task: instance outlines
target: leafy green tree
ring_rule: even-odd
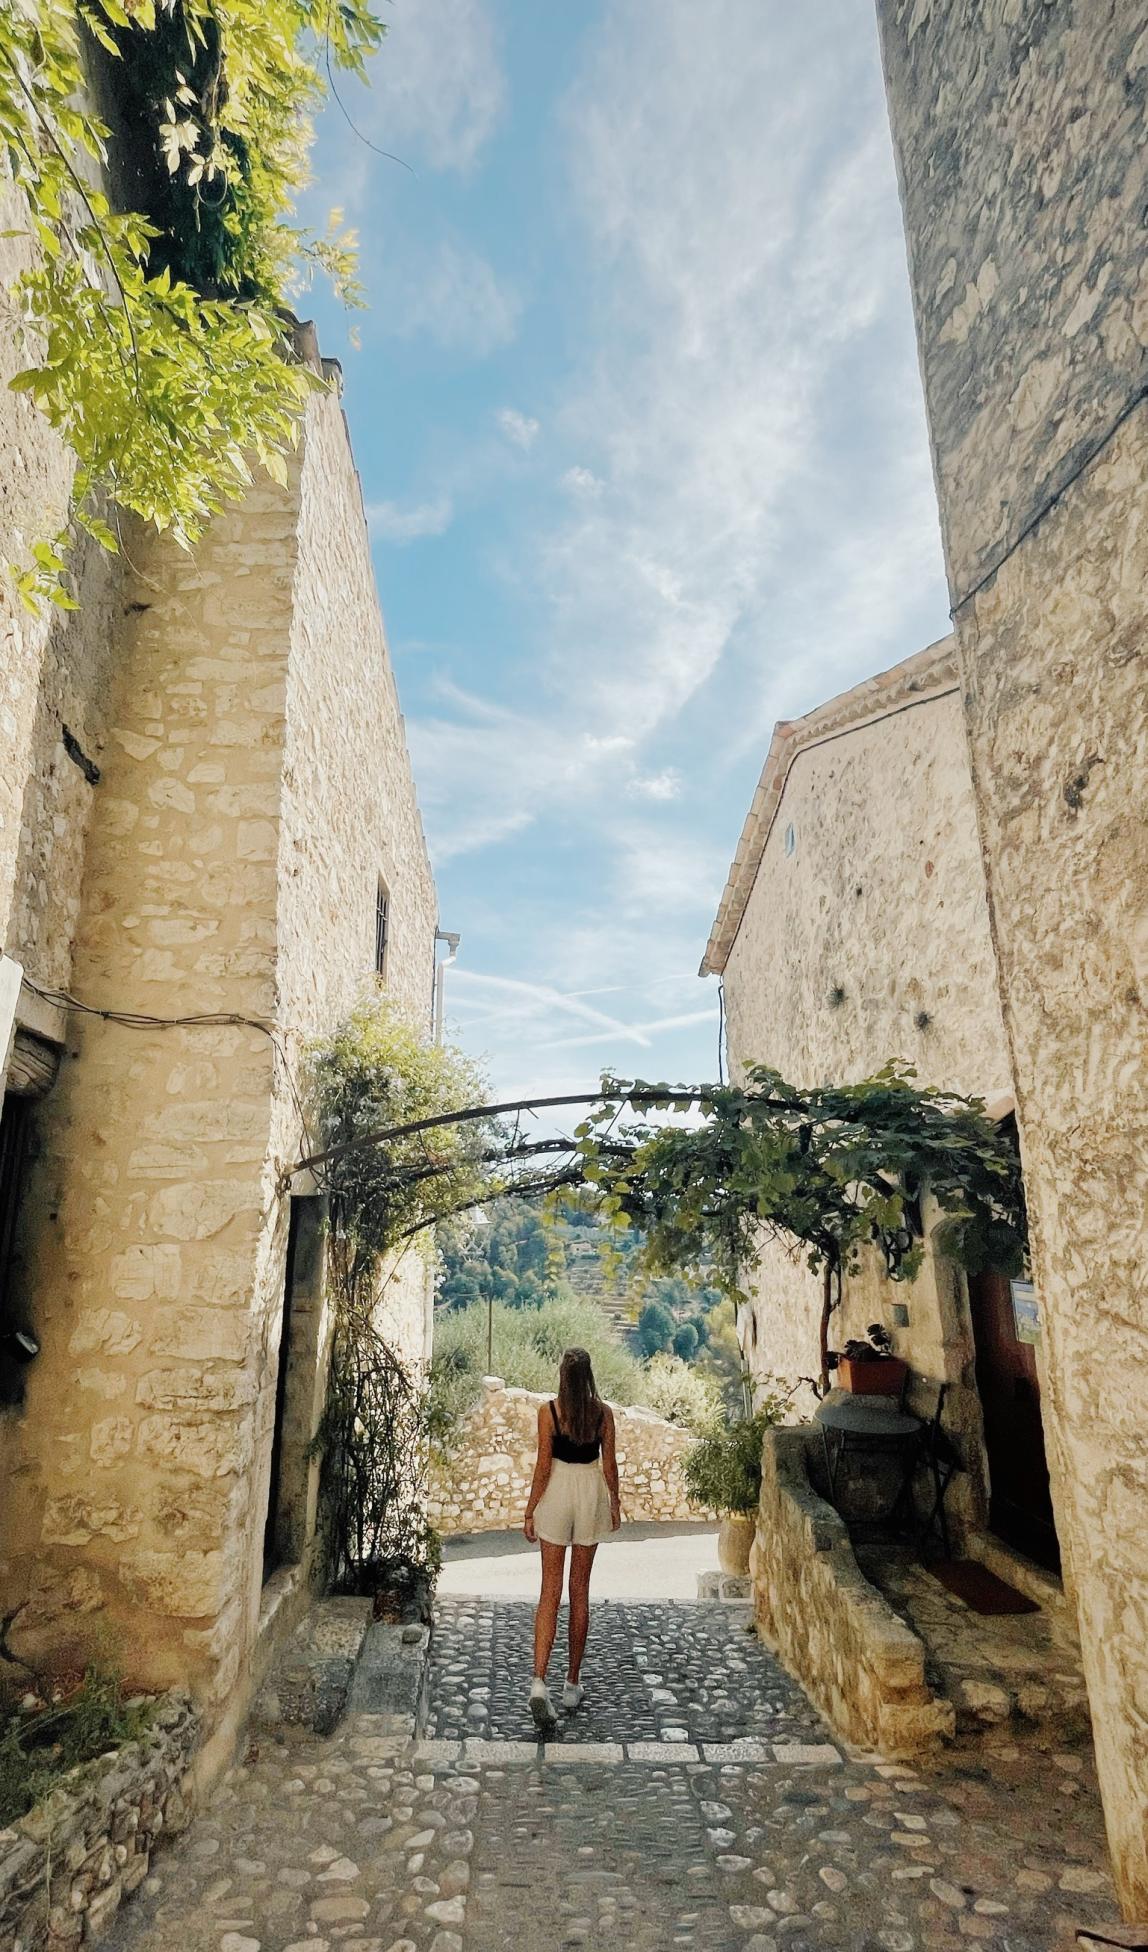
[[[379,1331],[379,1313],[388,1280],[404,1249],[439,1217],[471,1203],[488,1181],[484,1162],[496,1127],[489,1117],[456,1118],[480,1101],[484,1082],[471,1062],[449,1047],[427,1044],[421,1027],[375,986],[310,1054],[310,1096],[322,1150],[313,1160],[316,1178],[330,1198],[328,1265],[334,1316],[327,1399],[319,1431],[328,1575],[336,1590],[353,1591],[384,1577],[384,1568],[427,1566],[435,1554],[416,1493],[426,1454],[428,1407],[420,1376],[410,1374]],[[385,1156],[362,1141],[375,1129],[418,1126],[428,1119],[438,1123],[394,1142]]]
[[[891,1064],[873,1077],[851,1085],[798,1089],[764,1066],[751,1069],[743,1085],[684,1087],[607,1080],[571,1139],[522,1140],[517,1122],[485,1155],[492,1198],[512,1190],[559,1193],[578,1186],[583,1202],[595,1196],[604,1219],[641,1242],[631,1264],[649,1274],[701,1281],[731,1302],[741,1297],[764,1238],[774,1235],[803,1249],[808,1267],[822,1274],[821,1375],[827,1381],[829,1323],[846,1273],[859,1269],[866,1250],[878,1250],[893,1281],[915,1279],[924,1253],[921,1201],[926,1193],[945,1218],[933,1235],[939,1246],[966,1266],[1015,1272],[1025,1263],[1026,1231],[1019,1159],[1009,1141],[989,1122],[982,1102],[918,1083],[913,1070]],[[467,1126],[532,1108],[528,1100],[492,1107],[481,1105],[364,1134],[358,1143],[377,1152],[375,1174],[385,1183],[391,1151],[452,1125]],[[652,1124],[657,1111],[683,1112],[697,1108],[694,1123]],[[673,1316],[652,1316],[647,1334],[673,1336]],[[709,1310],[710,1332],[728,1335]],[[328,1155],[319,1154],[299,1163],[315,1167]],[[410,1168],[415,1181],[427,1171],[422,1165]]]
[[[283,319],[301,261],[330,270],[348,297],[354,295],[352,240],[335,229],[311,238],[286,221],[305,179],[311,115],[336,71],[361,77],[384,28],[364,0],[126,0],[36,0],[36,4],[0,6],[0,150],[33,251],[9,295],[29,361],[10,384],[27,393],[76,455],[72,518],[106,549],[116,549],[115,510],[128,510],[189,546],[219,509],[246,494],[254,465],[286,484],[288,459],[311,388],[323,382],[294,359]],[[43,600],[76,607],[62,580],[73,532],[66,526],[53,540],[33,543],[28,561],[9,566],[22,604],[34,612]],[[109,184],[140,191],[143,207],[115,208]],[[115,110],[106,121],[90,105],[98,92]]]
[[[640,1346],[648,1358],[669,1348],[675,1332],[674,1320],[668,1309],[656,1301],[651,1301],[644,1306],[639,1315],[637,1325],[637,1333]]]
[[[536,1307],[567,1295],[564,1256],[560,1244],[534,1202],[507,1197],[494,1198],[481,1226],[466,1214],[440,1228],[437,1239],[440,1265],[437,1299],[441,1305],[455,1308],[493,1299],[515,1306]]]
[[[674,1333],[672,1340],[673,1353],[683,1361],[690,1362],[697,1352],[699,1345],[699,1338],[697,1329],[692,1322],[686,1321],[678,1326]]]
[[[736,1328],[736,1306],[730,1298],[722,1298],[707,1316],[707,1342],[705,1350],[698,1355],[698,1365],[714,1382],[731,1417],[737,1418],[745,1414],[745,1382],[746,1368]]]

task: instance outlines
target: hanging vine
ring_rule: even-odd
[[[127,510],[190,546],[216,512],[245,493],[254,464],[285,484],[287,459],[315,376],[291,358],[282,311],[302,271],[319,264],[354,299],[353,237],[334,228],[324,237],[312,237],[286,221],[305,176],[311,113],[336,69],[361,77],[384,29],[362,0],[81,0],[78,12],[65,0],[0,5],[0,146],[16,196],[16,230],[29,240],[29,262],[10,293],[28,362],[10,384],[28,395],[76,454],[72,520],[106,549],[116,549],[115,510]],[[35,613],[44,601],[75,608],[64,579],[73,530],[67,526],[52,539],[33,542],[26,560],[9,566],[23,605]]]
[[[329,1582],[335,1591],[371,1590],[413,1578],[435,1562],[436,1542],[425,1521],[423,1492],[432,1409],[424,1378],[403,1361],[388,1337],[385,1312],[405,1254],[427,1253],[433,1221],[472,1202],[486,1190],[493,1122],[482,1117],[412,1134],[383,1153],[357,1143],[382,1123],[400,1125],[455,1113],[479,1100],[484,1086],[476,1069],[460,1052],[425,1043],[418,1028],[382,992],[371,992],[312,1054],[312,1077],[318,1125],[326,1146],[339,1152],[317,1174],[329,1200],[328,1286],[335,1314],[326,1405],[316,1441],[322,1456],[322,1496]]]

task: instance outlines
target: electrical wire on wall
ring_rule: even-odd
[[[724,1085],[725,1081],[724,1058],[725,1052],[725,1018],[724,975],[719,975],[718,984],[719,1009],[718,1018],[718,1081],[720,1085]]]
[[[295,1109],[308,1145],[312,1143],[306,1112],[293,1072],[283,1032],[273,1020],[232,1012],[206,1012],[167,1017],[146,1013],[100,1008],[84,1002],[65,990],[46,987],[24,973],[23,981],[31,991],[56,1008],[71,1010],[131,1029],[164,1029],[185,1027],[235,1027],[252,1029],[267,1037],[282,1068]]]

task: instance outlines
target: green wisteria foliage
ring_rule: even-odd
[[[10,231],[29,240],[28,266],[10,291],[28,360],[11,385],[29,395],[77,456],[71,519],[108,550],[117,548],[116,511],[125,509],[190,546],[221,507],[243,495],[255,466],[282,482],[314,375],[290,358],[282,312],[302,268],[317,263],[353,298],[353,239],[335,227],[325,238],[310,238],[286,221],[305,176],[311,113],[335,69],[360,76],[384,29],[361,0],[82,0],[78,11],[63,0],[0,0],[0,144],[15,194]],[[11,568],[24,607],[76,605],[64,579],[72,528],[67,527]],[[143,209],[124,202],[123,187],[142,192]],[[95,111],[108,98],[108,120]]]

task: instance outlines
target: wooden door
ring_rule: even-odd
[[[1039,1380],[1034,1347],[1018,1340],[1009,1279],[988,1273],[968,1278],[976,1355],[976,1379],[982,1407],[990,1481],[990,1527],[998,1536],[1046,1568],[1058,1572],[1060,1564],[1042,1427]]]

